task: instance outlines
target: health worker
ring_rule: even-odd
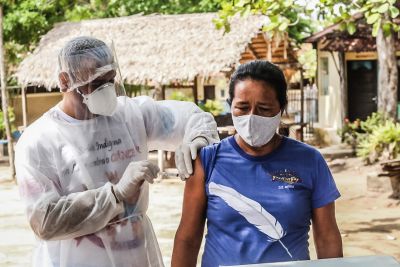
[[[146,214],[149,201],[149,185],[157,176],[159,168],[148,160],[148,152],[154,150],[176,151],[176,163],[182,177],[187,178],[192,172],[192,162],[200,148],[219,141],[215,122],[211,114],[203,112],[193,103],[176,101],[155,101],[145,96],[130,98],[126,96],[115,55],[111,46],[100,40],[90,37],[79,37],[67,42],[58,55],[58,82],[64,98],[25,130],[16,147],[16,172],[21,195],[26,204],[26,213],[31,227],[39,241],[33,257],[33,267],[152,267],[163,266],[162,256],[150,221]]]

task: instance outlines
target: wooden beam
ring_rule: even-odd
[[[164,85],[162,85],[161,92],[162,99],[165,100],[166,98],[165,92],[166,88],[166,86]]]
[[[265,43],[252,43],[252,46],[254,49],[261,48],[267,49],[267,47]]]
[[[272,59],[272,45],[270,40],[265,37],[267,36],[263,35],[265,43],[266,43],[267,49],[266,59],[269,61],[273,60]]]
[[[301,112],[300,116],[301,132],[301,137],[300,135],[301,140],[299,141],[303,142],[304,140],[304,133],[303,129],[304,119],[304,92],[303,75],[303,70],[304,69],[300,68],[300,81],[301,99]]]
[[[198,81],[197,83],[198,76],[196,75],[194,79],[192,90],[194,99],[194,102],[197,106],[198,104]]]
[[[169,85],[167,85],[166,88],[182,89],[185,88],[193,88],[193,84],[189,85],[172,84],[171,84]]]
[[[285,60],[286,58],[287,60],[287,54],[288,42],[288,38],[287,33],[285,33],[283,45],[284,46],[283,50],[284,49],[283,53],[284,52],[283,56]]]
[[[248,53],[251,54],[254,59],[258,59],[258,58],[254,51],[251,47],[251,44],[249,44],[247,48]]]
[[[27,120],[27,97],[26,92],[27,88],[23,87],[21,89],[21,100],[22,108],[23,122],[23,126],[25,130],[26,128],[28,123]]]

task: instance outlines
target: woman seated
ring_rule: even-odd
[[[182,216],[175,238],[172,260],[172,267],[195,267],[203,235],[205,222],[207,219],[207,231],[202,263],[202,267],[212,267],[285,261],[310,260],[308,242],[310,226],[312,221],[316,250],[318,258],[342,257],[342,240],[336,223],[334,202],[340,195],[326,162],[317,150],[305,144],[277,134],[283,112],[287,104],[287,85],[282,71],[276,66],[266,61],[254,61],[240,66],[230,79],[229,93],[233,122],[237,135],[222,140],[219,144],[203,148],[195,164],[194,174],[187,181],[185,187]]]

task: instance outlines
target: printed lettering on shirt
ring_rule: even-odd
[[[294,185],[302,182],[302,180],[295,171],[287,170],[289,169],[285,169],[283,170],[275,171],[270,173],[272,182],[282,182],[288,184],[286,185],[280,185],[279,184],[278,189],[295,189]]]

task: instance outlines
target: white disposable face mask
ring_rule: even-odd
[[[235,116],[232,114],[233,123],[236,130],[240,136],[245,142],[251,146],[256,147],[260,147],[268,143],[272,138],[277,131],[280,124],[281,118],[281,112],[273,117],[266,117],[255,115],[251,115]]]
[[[117,97],[114,84],[112,83],[106,83],[98,88],[90,94],[85,95],[78,91],[78,93],[82,95],[83,99],[83,103],[85,103],[91,113],[99,115],[110,116],[113,114],[117,105]]]

